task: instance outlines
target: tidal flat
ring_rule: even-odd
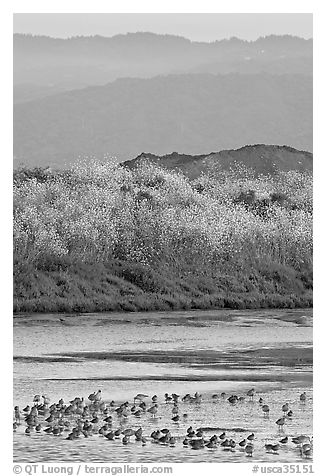
[[[134,396],[140,392],[148,395],[147,404],[150,405],[152,396],[157,394],[159,411],[155,418],[145,411],[137,418],[131,413],[123,420],[112,411],[114,429],[141,428],[148,441],[145,447],[132,440],[129,445],[123,445],[120,438],[112,442],[97,434],[66,442],[66,433],[56,437],[43,431],[26,436],[22,424],[14,434],[14,461],[98,461],[141,462],[169,461],[173,462],[227,461],[248,462],[247,457],[237,444],[251,432],[255,433],[253,460],[282,462],[303,461],[300,451],[290,439],[300,435],[312,436],[312,309],[299,310],[209,311],[75,315],[64,314],[20,315],[14,318],[14,403],[22,408],[33,399],[34,394],[48,395],[53,403],[62,398],[66,404],[77,396],[86,398],[92,391],[101,389],[103,401],[108,405],[113,399],[117,407],[127,401],[132,405]],[[205,429],[205,439],[225,429],[227,437],[237,441],[235,451],[226,451],[219,445],[214,449],[203,448],[195,451],[182,445],[187,429],[191,426]],[[171,421],[173,405],[165,403],[164,393],[174,393],[181,395],[199,393],[202,397],[199,405],[179,401],[180,422]],[[150,437],[152,431],[168,427],[177,443],[173,447],[155,444]],[[281,433],[275,421],[283,415],[282,406],[285,402],[289,404],[294,416],[287,420]],[[277,455],[266,451],[265,444],[275,443],[287,435],[290,443],[281,445]],[[264,416],[259,399],[270,406],[269,419]],[[227,398],[235,394],[245,400],[231,405]],[[256,388],[253,402],[246,394],[250,388]],[[308,396],[304,405],[298,398],[304,390]]]

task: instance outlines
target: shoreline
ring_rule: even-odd
[[[229,309],[211,309],[207,310],[199,309],[183,310],[136,312],[114,312],[88,313],[14,313],[13,318],[14,325],[47,325],[69,326],[91,325],[98,326],[116,324],[125,324],[132,323],[158,325],[167,322],[172,325],[203,326],[215,321],[225,324],[238,324],[245,326],[261,325],[267,322],[277,326],[293,325],[302,326],[312,326],[313,318],[313,309],[307,307],[298,309],[250,309],[250,315],[248,315],[248,309],[239,310]]]
[[[23,300],[14,298],[13,314],[17,316],[28,314],[71,314],[76,316],[82,314],[114,314],[118,313],[123,315],[128,314],[159,312],[173,312],[212,311],[251,310],[256,311],[260,310],[303,309],[313,309],[313,303],[312,292],[305,295],[301,296],[291,294],[287,295],[273,294],[268,296],[260,295],[233,295],[224,296],[220,295],[214,296],[209,295],[196,299],[192,299],[190,303],[171,304],[171,297],[162,295],[158,297],[148,296],[148,300],[144,299],[144,295],[140,295],[142,303],[140,305],[137,300],[131,299],[126,302],[122,302],[118,300],[114,303],[97,302],[91,301],[78,303],[77,301],[72,302],[67,299],[56,303],[48,299],[42,299],[36,300],[32,298]],[[214,305],[216,301],[220,304]]]

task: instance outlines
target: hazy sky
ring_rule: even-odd
[[[109,37],[121,33],[147,31],[179,35],[197,41],[210,41],[235,36],[239,38],[251,40],[261,36],[272,34],[289,34],[311,39],[313,34],[312,25],[312,14],[286,13],[229,13],[195,13],[191,14],[179,13],[79,13],[19,13],[14,15],[14,33],[28,33],[58,37],[68,37],[80,35],[100,35]]]

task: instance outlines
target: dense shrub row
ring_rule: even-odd
[[[166,296],[173,294],[173,284],[169,287],[159,276],[169,276],[182,295],[179,280],[186,285],[195,280],[200,297],[211,293],[204,289],[207,284],[216,292],[244,294],[254,292],[284,295],[288,293],[301,294],[311,286],[312,252],[312,174],[293,171],[270,176],[255,177],[250,171],[240,167],[236,170],[225,172],[217,168],[191,182],[182,174],[165,170],[145,162],[132,171],[112,162],[101,163],[93,161],[76,163],[69,171],[53,172],[48,169],[18,170],[14,176],[14,242],[15,264],[15,297],[20,303],[27,299],[26,287],[22,290],[23,270],[18,271],[20,264],[24,263],[41,273],[57,273],[56,262],[61,270],[69,260],[68,275],[74,265],[85,263],[89,266],[102,263],[106,264],[106,273],[112,268],[112,275],[146,293]],[[117,270],[116,262],[127,263],[129,271],[122,275]],[[267,271],[275,268],[277,272],[271,277]],[[158,275],[155,281],[150,277],[154,272]],[[43,300],[47,300],[47,291],[43,291]],[[122,281],[111,285],[119,288]],[[273,283],[271,288],[265,286],[268,281]],[[237,283],[230,291],[232,280]]]

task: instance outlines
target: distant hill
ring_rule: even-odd
[[[109,38],[98,36],[63,39],[29,35],[15,34],[13,40],[14,62],[14,103],[23,102],[62,91],[75,89],[95,85],[103,85],[122,77],[149,78],[158,75],[194,73],[211,73],[216,74],[238,72],[248,74],[266,72],[276,74],[286,74],[291,73],[312,75],[313,41],[287,35],[281,36],[272,35],[252,41],[246,41],[235,38],[208,43],[202,42],[193,42],[183,37],[142,32],[114,36]]]
[[[313,167],[313,155],[309,152],[297,150],[287,146],[258,144],[254,145],[248,145],[235,150],[224,150],[208,154],[192,156],[175,152],[160,157],[150,153],[143,153],[134,159],[123,163],[124,166],[132,169],[144,161],[148,161],[154,164],[167,169],[180,171],[185,175],[192,179],[197,177],[202,173],[207,172],[210,166],[218,163],[222,170],[227,170],[234,167],[237,164],[243,164],[248,168],[252,168],[257,174],[272,174],[278,171],[287,171],[291,170],[306,171],[312,171]]]
[[[232,149],[248,144],[262,143],[273,144],[285,144],[298,149],[312,151],[312,77],[300,75],[270,75],[266,74],[248,75],[233,74],[223,75],[172,75],[147,79],[120,79],[105,86],[88,88],[59,94],[25,103],[14,105],[14,152],[15,162],[36,165],[62,165],[76,160],[80,156],[92,155],[102,160],[105,155],[115,156],[121,161],[128,160],[147,150],[160,156],[175,151],[186,154],[208,153],[213,150]]]
[[[20,103],[31,101],[63,92],[67,89],[67,88],[53,85],[46,86],[42,86],[31,83],[20,83],[14,86],[14,95],[13,99],[15,104]]]
[[[311,55],[307,56],[289,57],[285,55],[274,59],[266,58],[245,57],[242,61],[226,60],[202,64],[188,71],[193,73],[228,74],[226,73],[237,72],[243,74],[255,74],[265,72],[263,73],[278,74],[299,74],[312,75],[313,67],[313,59]]]

